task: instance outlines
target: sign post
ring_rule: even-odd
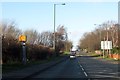
[[[23,54],[22,57],[23,55],[22,60],[23,64],[26,64],[26,49],[25,42],[22,43]]]
[[[104,41],[101,41],[101,49],[103,49],[103,57],[103,59],[105,54],[104,53],[105,53],[104,49],[105,49]]]
[[[26,57],[26,46],[25,41],[26,43],[27,39],[25,35],[20,35],[19,38],[19,40],[22,44],[22,62],[25,66],[27,60]]]

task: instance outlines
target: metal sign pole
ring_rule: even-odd
[[[105,42],[103,40],[103,59],[104,57],[104,52],[105,46]]]
[[[23,52],[22,60],[23,64],[26,64],[26,49],[25,42],[22,42],[22,46]]]
[[[103,59],[104,57],[105,54],[104,53],[104,48],[103,51]]]

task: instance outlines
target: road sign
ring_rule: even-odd
[[[101,41],[101,49],[104,49],[104,41]]]
[[[108,47],[106,48],[111,49],[112,49],[112,41],[108,41],[107,43]]]
[[[27,40],[26,36],[24,35],[20,35],[19,37],[19,41],[22,42],[26,42]]]
[[[101,49],[112,49],[112,41],[101,41]]]

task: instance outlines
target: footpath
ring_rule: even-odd
[[[37,65],[33,65],[29,67],[19,70],[7,73],[3,74],[2,75],[2,80],[25,80],[31,76],[35,75],[48,69],[51,68],[51,67],[56,65],[60,63],[69,58],[68,56],[62,56],[59,60],[53,61],[51,61],[47,63]]]

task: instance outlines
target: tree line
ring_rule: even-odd
[[[112,45],[114,49],[115,48],[120,49],[120,26],[117,22],[113,21],[109,21],[105,22],[101,24],[97,25],[95,23],[95,26],[97,26],[93,31],[84,33],[84,34],[80,40],[79,41],[79,45],[81,49],[85,49],[89,51],[101,50],[101,41],[112,41]]]
[[[23,31],[22,31],[16,27],[18,26],[14,24],[16,23],[14,22],[1,22],[2,26],[1,24],[0,29],[2,32],[1,36],[2,38],[2,62],[4,63],[17,62],[21,62],[22,56],[22,47],[21,42],[18,41],[18,37],[22,34],[26,35],[27,37],[26,46],[27,56],[27,60],[29,61],[33,61],[47,59],[55,56],[59,56],[60,52],[62,52],[66,50],[66,46],[73,46],[72,45],[72,41],[67,40],[67,33],[66,35],[67,31],[66,28],[62,25],[63,26],[59,25],[57,28],[57,31],[55,33],[56,47],[55,51],[53,48],[53,44],[54,36],[53,35],[54,33],[50,31],[44,31],[40,33],[35,30],[31,29]],[[70,48],[70,47],[68,47],[67,50],[68,52]]]

